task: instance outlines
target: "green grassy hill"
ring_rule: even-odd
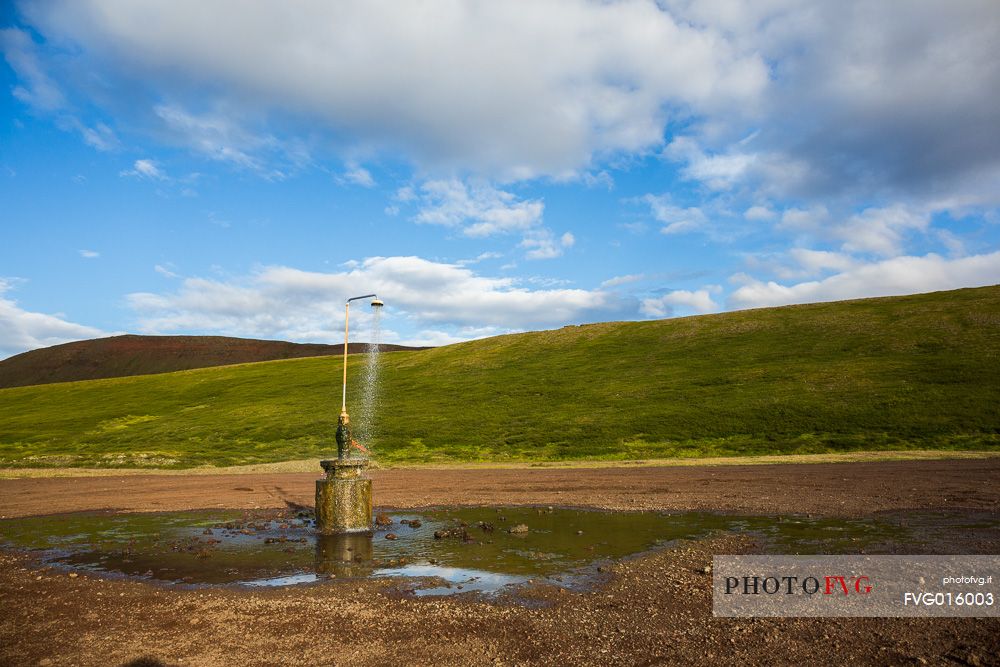
[[[834,452],[867,449],[1000,449],[1000,286],[912,296],[777,308],[650,322],[609,323],[499,337],[422,351],[384,355],[381,428],[373,449],[381,460],[391,462],[625,459],[685,456]],[[318,457],[336,450],[331,437],[339,405],[339,358],[323,357],[258,363],[143,376],[0,390],[0,465],[191,466],[201,464],[225,465]],[[357,389],[364,356],[351,358],[351,385]]]

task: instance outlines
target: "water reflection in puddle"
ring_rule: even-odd
[[[867,520],[734,516],[709,513],[607,512],[568,509],[524,508],[451,508],[389,513],[390,523],[372,535],[316,536],[309,513],[272,510],[255,512],[205,511],[146,514],[86,513],[0,521],[0,540],[5,546],[37,551],[44,561],[60,566],[181,585],[291,586],[331,579],[399,578],[419,596],[464,593],[491,594],[531,580],[569,587],[581,585],[594,575],[598,564],[626,557],[680,539],[696,539],[717,531],[753,532],[775,553],[852,553],[894,548],[920,539],[920,525],[934,525],[935,534],[947,535],[948,528],[998,530],[997,518],[962,516],[960,523],[940,517]]]

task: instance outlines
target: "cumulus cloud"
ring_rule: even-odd
[[[896,204],[891,206],[879,208],[871,207],[849,218],[844,224],[837,226],[834,230],[835,235],[843,239],[843,250],[850,252],[868,252],[884,256],[893,256],[901,252],[906,235],[915,231],[925,231],[930,225],[930,216],[928,212],[915,210],[904,205]]]
[[[690,137],[681,136],[674,139],[664,151],[664,156],[672,160],[686,163],[681,175],[692,180],[700,181],[712,190],[727,190],[741,180],[757,159],[756,155],[739,152],[738,150],[732,150],[724,154],[709,155]]]
[[[13,289],[15,281],[8,279],[0,279],[0,358],[37,348],[50,346],[82,339],[98,337],[108,334],[96,328],[70,322],[60,315],[28,311],[20,307],[16,301],[7,297],[7,293]]]
[[[158,333],[181,331],[221,331],[236,335],[285,338],[295,340],[331,340],[343,319],[343,298],[358,292],[376,291],[396,317],[403,317],[418,329],[451,330],[451,335],[461,336],[462,327],[492,327],[503,331],[536,328],[619,317],[635,309],[634,301],[605,291],[562,288],[530,289],[509,278],[481,276],[465,266],[434,262],[417,257],[376,257],[345,267],[344,271],[333,273],[308,272],[281,266],[267,267],[250,276],[229,281],[187,277],[177,291],[165,293],[133,293],[127,297],[143,331]],[[358,319],[361,332],[368,313],[359,308]]]
[[[832,3],[806,3],[795,0],[754,1],[745,0],[665,0],[668,11],[700,28],[722,32],[737,52],[756,52],[774,65],[766,97],[752,123],[720,114],[708,119],[698,136],[700,144],[717,147],[725,155],[749,126],[758,131],[739,151],[758,158],[742,175],[778,192],[803,196],[882,193],[891,196],[935,197],[974,182],[976,190],[967,196],[982,203],[998,202],[1000,163],[1000,61],[995,52],[1000,30],[1000,6],[988,0],[946,4],[927,0],[908,2],[904,10],[897,4],[850,0]],[[702,155],[711,152],[701,147],[689,157],[693,171]]]
[[[875,262],[851,265],[841,272],[823,279],[786,285],[772,281],[764,282],[744,276],[737,277],[743,284],[730,294],[727,305],[732,308],[751,308],[880,296],[889,296],[996,284],[1000,283],[1000,251],[948,260],[936,254],[921,256],[902,256]]]
[[[420,223],[460,227],[466,236],[481,237],[526,230],[541,223],[544,208],[543,202],[536,200],[521,200],[511,193],[496,188],[486,183],[480,182],[469,185],[458,179],[427,181],[420,186],[420,209],[414,219]],[[416,197],[410,188],[397,193],[397,199],[406,202]]]
[[[525,257],[529,259],[549,259],[561,256],[566,248],[572,247],[575,243],[575,238],[572,233],[567,232],[557,239],[549,229],[540,229],[528,233],[519,245],[527,250]]]
[[[732,107],[753,108],[767,83],[767,66],[755,52],[738,49],[717,30],[693,27],[647,0],[600,3],[583,0],[546,0],[528,3],[401,3],[379,0],[339,3],[310,2],[292,13],[278,0],[258,2],[250,13],[239,0],[195,1],[59,0],[21,5],[26,19],[50,40],[72,45],[103,69],[138,86],[155,86],[153,98],[191,99],[208,93],[218,99],[252,105],[261,112],[306,117],[322,123],[333,136],[357,146],[401,150],[422,166],[467,167],[487,175],[524,178],[543,174],[561,176],[584,169],[596,154],[639,151],[660,144],[669,108],[694,115]]]
[[[699,314],[714,312],[718,310],[720,306],[712,299],[712,291],[719,291],[718,288],[706,288],[692,291],[686,290],[674,290],[660,296],[643,299],[639,311],[646,316],[660,318],[673,316],[678,309]]]

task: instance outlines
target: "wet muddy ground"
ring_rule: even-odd
[[[0,664],[156,665],[389,664],[996,664],[1000,649],[1000,622],[996,619],[724,619],[711,617],[711,574],[704,572],[713,554],[811,551],[817,546],[815,525],[846,526],[844,519],[883,527],[864,536],[845,530],[840,551],[960,553],[1000,553],[996,524],[1000,486],[999,464],[989,461],[920,462],[698,469],[487,471],[385,471],[376,479],[376,503],[405,509],[445,504],[543,505],[545,514],[523,524],[543,529],[548,505],[653,509],[675,511],[715,509],[750,514],[796,514],[787,537],[739,526],[679,537],[637,557],[606,561],[599,583],[579,587],[546,575],[510,594],[485,598],[473,591],[445,597],[407,594],[397,577],[339,576],[304,585],[254,588],[243,586],[186,587],[73,569],[31,553],[3,550],[0,559]],[[111,478],[0,481],[0,514],[11,516],[112,508],[175,510],[214,506],[277,508],[288,522],[300,512],[313,478],[291,477],[164,479],[173,489]],[[392,532],[413,530],[399,521],[428,513],[394,510]],[[316,543],[301,548],[315,558]],[[197,553],[177,551],[175,555],[197,559]],[[451,518],[476,528],[467,516]],[[247,524],[241,511],[230,521]],[[558,553],[548,547],[522,551]]]

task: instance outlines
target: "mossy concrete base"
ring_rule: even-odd
[[[361,459],[338,459],[320,461],[327,473],[327,477],[316,481],[316,498],[315,511],[317,532],[326,535],[353,533],[370,533],[372,529],[372,481],[362,474],[368,466],[368,461]]]

